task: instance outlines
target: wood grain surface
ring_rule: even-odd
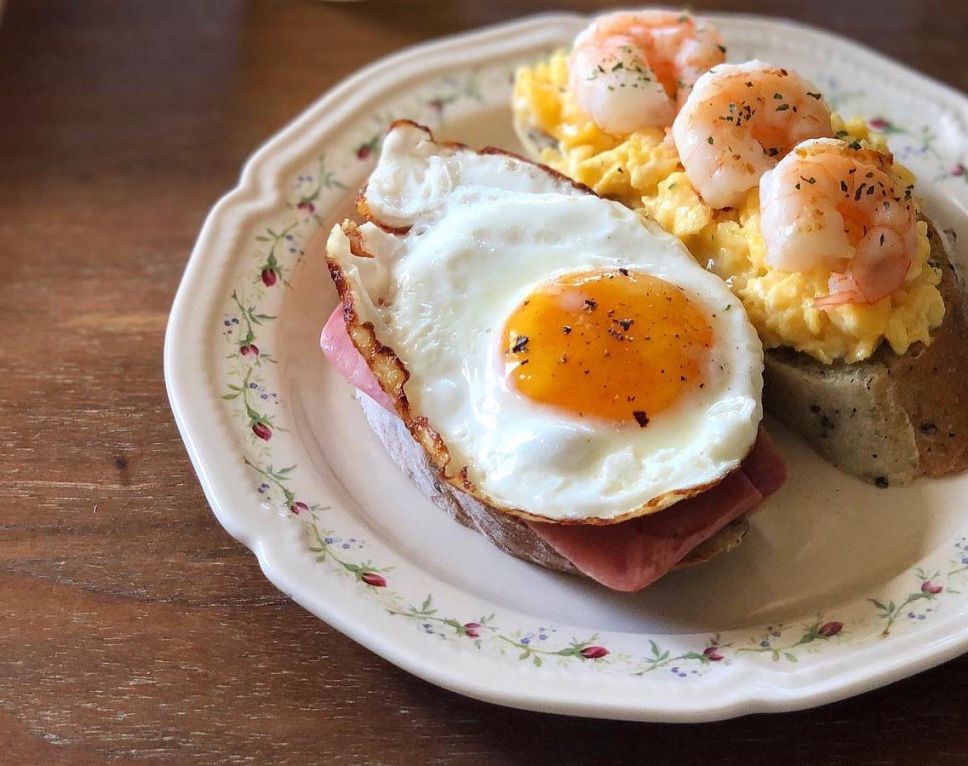
[[[161,0],[10,0],[0,27],[0,414],[0,763],[476,763],[666,762],[691,763],[968,763],[968,732],[962,720],[968,693],[968,656],[881,691],[812,711],[694,727],[595,722],[519,712],[461,698],[411,677],[356,645],[281,596],[261,575],[254,557],[219,527],[207,506],[172,421],[162,377],[162,341],[169,305],[203,217],[219,195],[233,185],[246,155],[332,84],[374,58],[418,41],[550,7],[524,0],[351,3]],[[968,2],[786,1],[727,4],[806,20],[854,37],[962,90],[968,89]]]

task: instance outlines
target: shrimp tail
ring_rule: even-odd
[[[912,261],[908,256],[885,263],[878,268],[872,268],[866,264],[866,268],[860,271],[860,278],[851,269],[844,273],[832,273],[828,281],[828,295],[813,299],[814,307],[822,309],[834,308],[846,304],[874,304],[891,294],[903,281]]]
[[[828,283],[828,295],[814,298],[813,307],[823,310],[836,308],[842,305],[856,303],[863,303],[867,302],[859,289],[851,272],[841,273],[831,273]]]

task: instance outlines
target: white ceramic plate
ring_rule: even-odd
[[[208,499],[223,527],[255,552],[268,579],[305,608],[397,665],[441,686],[492,702],[559,713],[647,720],[698,721],[812,706],[881,686],[968,650],[968,478],[922,481],[907,489],[880,490],[839,474],[778,425],[770,424],[790,467],[790,482],[756,519],[740,549],[696,570],[674,573],[640,595],[617,595],[578,578],[556,575],[506,556],[438,511],[397,471],[365,424],[352,393],[318,352],[318,334],[337,298],[320,258],[303,258],[310,236],[351,212],[353,196],[372,166],[382,133],[391,119],[406,117],[431,125],[440,137],[515,149],[508,105],[513,69],[570,40],[586,20],[568,14],[534,18],[411,49],[373,65],[334,89],[257,152],[245,167],[238,187],[219,202],[205,223],[174,304],[166,342],[165,371],[174,413]],[[895,153],[918,173],[928,212],[966,240],[968,102],[962,95],[847,41],[803,26],[754,17],[716,16],[733,61],[756,57],[794,68],[817,82],[841,113],[864,115],[888,133]]]

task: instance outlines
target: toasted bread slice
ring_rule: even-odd
[[[932,249],[930,262],[942,270],[941,292],[947,309],[942,325],[933,332],[930,346],[919,343],[898,356],[885,343],[866,361],[850,364],[823,364],[805,354],[782,348],[769,350],[765,356],[764,407],[803,435],[819,454],[844,471],[881,486],[907,484],[920,475],[938,476],[968,468],[968,305],[965,282],[951,258],[944,235],[929,220],[928,233]]]
[[[407,477],[436,505],[461,524],[481,534],[501,550],[520,559],[560,572],[581,574],[570,561],[559,554],[532,531],[524,521],[495,508],[441,479],[437,469],[401,419],[360,392],[358,398],[370,426],[394,462]],[[700,564],[739,545],[749,528],[747,517],[741,517],[692,550],[674,569],[680,569]]]

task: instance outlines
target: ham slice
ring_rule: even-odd
[[[731,522],[751,511],[782,485],[786,477],[785,467],[768,435],[761,429],[753,448],[742,465],[707,492],[680,502],[665,510],[618,524],[596,526],[529,523],[530,527],[547,543],[589,577],[610,588],[621,591],[638,591],[664,575],[699,544],[710,538]]]
[[[389,411],[394,412],[392,401],[382,388],[370,369],[366,361],[353,344],[347,332],[342,307],[338,307],[331,315],[323,329],[320,340],[320,344],[324,354],[347,381],[356,388],[364,392]]]
[[[774,494],[785,483],[787,476],[786,466],[768,433],[761,427],[758,433],[758,437],[753,447],[744,460],[740,468],[747,476],[764,498]]]
[[[756,443],[739,468],[729,474],[717,485],[703,494],[680,502],[661,512],[612,525],[568,525],[529,522],[529,527],[561,555],[573,563],[578,570],[607,587],[621,591],[636,591],[654,582],[669,571],[694,548],[757,506],[785,482],[786,468],[769,436],[761,428]],[[337,308],[326,323],[321,338],[322,351],[349,382],[392,412],[392,403],[347,335],[341,307]]]

